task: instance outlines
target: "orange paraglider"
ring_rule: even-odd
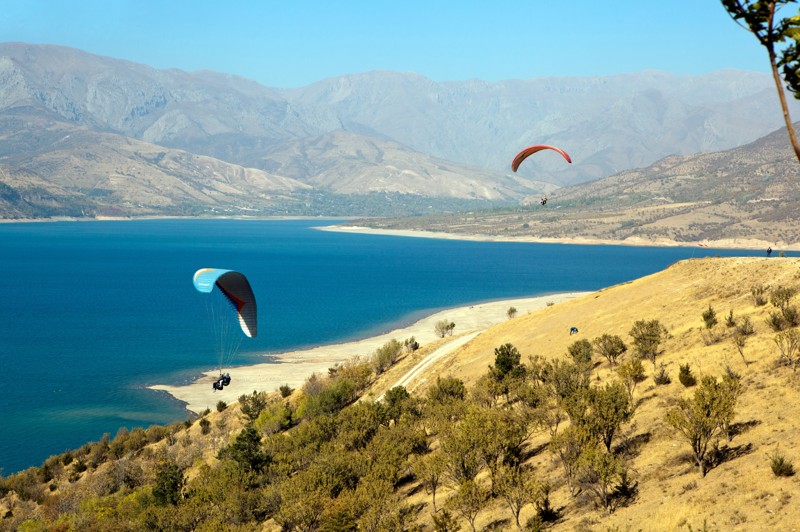
[[[517,154],[512,161],[512,171],[516,172],[521,163],[529,156],[539,151],[546,149],[553,150],[561,154],[568,163],[572,162],[570,156],[564,151],[556,147],[548,145],[535,145],[526,148]]]

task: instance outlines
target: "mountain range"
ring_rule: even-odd
[[[769,75],[751,72],[721,71],[699,76],[677,76],[653,71],[603,77],[529,79],[491,83],[478,80],[436,82],[414,73],[370,72],[322,80],[309,86],[292,89],[269,88],[243,78],[207,71],[162,70],[59,46],[3,43],[0,49],[0,215],[4,218],[241,214],[388,215],[446,212],[516,203],[524,198],[646,166],[667,156],[729,149],[750,142],[780,127],[782,119]],[[569,150],[575,164],[567,165],[555,154],[542,154],[525,162],[517,175],[509,171],[510,160],[519,149],[531,143],[552,143]]]

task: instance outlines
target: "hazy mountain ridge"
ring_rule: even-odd
[[[780,113],[768,75],[724,70],[702,76],[680,76],[651,72],[592,78],[543,78],[531,80],[436,82],[414,73],[372,72],[328,79],[297,89],[273,89],[240,77],[202,71],[163,70],[56,46],[0,43],[0,151],[4,173],[15,176],[14,182],[5,181],[3,216],[95,215],[110,208],[121,215],[210,213],[217,209],[252,209],[261,214],[393,215],[426,210],[475,209],[480,202],[514,203],[519,199],[551,192],[557,184],[581,183],[634,167],[643,167],[667,155],[719,149],[739,145],[780,127]],[[177,193],[183,187],[160,181],[161,168],[138,184],[135,172],[127,180],[111,179],[106,163],[94,158],[49,153],[68,149],[49,142],[51,135],[38,119],[19,119],[31,110],[66,129],[81,128],[94,133],[97,150],[113,149],[116,159],[132,156],[123,146],[137,142],[148,143],[147,152],[178,150],[217,159],[212,166],[233,165],[221,174],[242,174],[242,168],[256,168],[273,175],[249,183],[233,180],[210,196],[201,190],[219,185],[207,165],[175,165],[166,172],[194,191]],[[566,146],[576,163],[567,166],[558,155],[543,153],[525,163],[518,174],[511,174],[508,163],[518,149],[535,141]],[[81,174],[109,183],[109,205],[81,194],[81,187],[65,187],[62,177]],[[18,202],[25,196],[46,198],[51,208],[41,210]],[[381,211],[381,196],[389,194],[393,208]],[[121,166],[139,164],[135,157]]]

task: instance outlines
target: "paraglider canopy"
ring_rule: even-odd
[[[257,336],[257,310],[255,297],[248,281],[244,275],[238,272],[230,270],[213,268],[202,268],[195,273],[193,277],[194,286],[201,293],[211,293],[215,285],[237,312],[242,332],[247,336],[252,338]]]
[[[516,172],[522,162],[529,156],[542,150],[549,149],[557,152],[562,155],[567,162],[571,163],[572,161],[569,155],[564,151],[554,146],[546,145],[534,145],[524,149],[516,155],[512,162],[512,171]]]

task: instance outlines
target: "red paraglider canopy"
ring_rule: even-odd
[[[535,145],[526,148],[517,154],[513,160],[512,165],[512,171],[516,172],[519,166],[526,158],[535,153],[542,150],[547,149],[553,150],[561,154],[568,163],[572,163],[570,156],[564,151],[556,147],[548,145]]]

